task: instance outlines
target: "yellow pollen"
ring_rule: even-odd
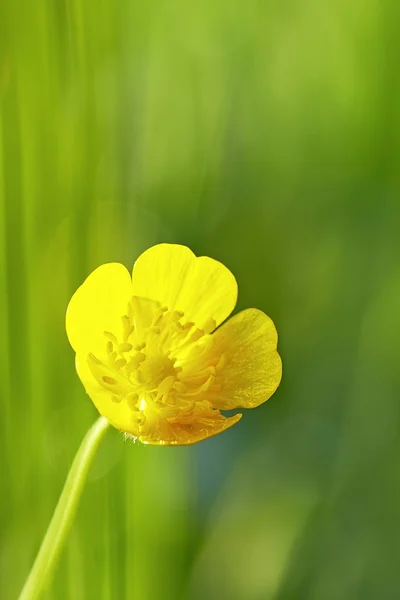
[[[104,357],[100,360],[92,354],[88,356],[88,363],[95,378],[110,394],[110,400],[115,404],[125,403],[131,412],[132,419],[141,436],[153,427],[160,426],[160,420],[189,423],[194,411],[208,411],[211,404],[206,401],[207,392],[221,387],[216,381],[220,369],[224,362],[224,357],[212,355],[214,340],[209,334],[215,327],[215,322],[212,318],[199,329],[194,323],[185,321],[184,313],[170,310],[149,299],[133,297],[129,304],[126,314],[121,317],[121,330],[119,334],[105,331]]]

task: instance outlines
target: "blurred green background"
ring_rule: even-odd
[[[97,414],[75,374],[73,354],[65,336],[64,315],[70,296],[90,271],[103,262],[118,261],[130,267],[142,250],[160,241],[178,242],[224,262],[236,274],[240,292],[238,309],[254,306],[265,310],[277,324],[284,367],[282,386],[267,404],[246,414],[239,425],[217,437],[188,448],[156,448],[127,444],[116,430],[109,432],[93,467],[71,535],[45,599],[62,600],[220,600],[395,600],[400,590],[400,457],[399,418],[400,378],[400,150],[399,3],[394,0],[267,1],[137,2],[130,0],[0,0],[0,462],[0,598],[16,599],[31,565],[78,444]]]

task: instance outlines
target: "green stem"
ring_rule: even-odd
[[[105,417],[100,417],[87,432],[79,448],[72,465],[54,513],[34,563],[18,600],[34,600],[38,598],[47,583],[49,574],[55,565],[72,523],[88,472],[100,442],[109,424]]]

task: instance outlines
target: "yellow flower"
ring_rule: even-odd
[[[241,414],[226,418],[220,411],[242,408],[254,408],[267,400],[280,384],[282,369],[277,348],[277,332],[269,316],[256,309],[244,310],[218,327],[230,315],[237,302],[237,286],[235,278],[224,265],[208,257],[196,257],[186,246],[161,244],[146,250],[135,263],[132,277],[123,265],[116,263],[105,264],[96,269],[75,292],[67,308],[66,327],[69,340],[76,353],[76,369],[85,388],[98,410],[116,428],[137,438],[144,443],[160,445],[182,445],[194,443],[225,430],[240,420]]]

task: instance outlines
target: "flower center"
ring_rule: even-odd
[[[160,355],[158,356],[148,356],[141,366],[139,373],[140,379],[145,389],[150,392],[157,389],[164,379],[170,376],[175,379],[176,372],[173,365],[173,361],[166,356]]]
[[[200,328],[196,327],[194,323],[184,321],[184,313],[177,311],[172,311],[155,301],[134,296],[129,302],[127,314],[122,317],[122,325],[119,332],[104,332],[105,338],[104,355],[99,357],[89,354],[88,363],[92,373],[100,385],[110,393],[110,400],[117,404],[124,402],[129,408],[138,433],[145,434],[148,429],[155,426],[160,427],[163,420],[167,422],[190,422],[195,411],[209,411],[213,408],[209,397],[219,392],[218,374],[224,362],[224,355],[217,357],[213,351],[213,338],[209,334],[215,327],[215,321],[211,320]]]

